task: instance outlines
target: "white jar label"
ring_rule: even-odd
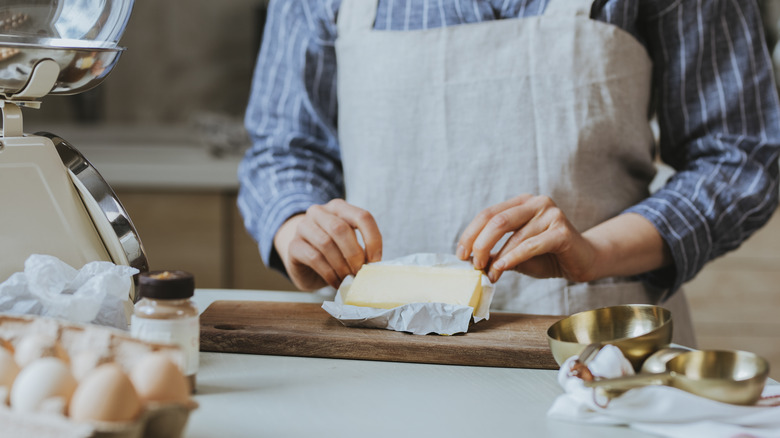
[[[199,357],[199,339],[200,329],[198,316],[172,320],[143,318],[133,315],[131,319],[131,335],[136,338],[145,341],[159,343],[165,343],[178,345],[182,349],[184,356],[183,373],[188,376],[194,374],[198,371]]]

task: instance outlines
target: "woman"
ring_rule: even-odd
[[[674,312],[676,342],[695,344],[681,285],[693,277],[706,262],[736,247],[770,217],[777,203],[778,105],[756,3],[729,1],[622,0],[388,1],[344,0],[317,2],[272,2],[245,124],[255,140],[240,169],[242,187],[239,202],[248,229],[257,238],[266,263],[284,270],[299,288],[309,290],[338,283],[365,263],[417,252],[455,252],[499,282],[494,308],[528,313],[564,314],[617,303],[660,303]],[[659,190],[650,195],[656,149],[649,118],[658,114],[660,158],[677,171]]]

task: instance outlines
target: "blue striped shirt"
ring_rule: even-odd
[[[778,147],[780,143],[780,124],[777,94],[756,0],[596,0],[591,17],[623,28],[645,46],[653,61],[653,88],[660,135],[659,146],[660,159],[677,171],[665,184],[649,198],[627,210],[642,215],[655,225],[671,249],[675,265],[642,276],[644,281],[673,290],[694,277],[708,261],[736,248],[768,220],[778,203]],[[340,0],[272,0],[245,120],[253,144],[239,168],[240,190],[238,203],[248,230],[258,242],[265,263],[278,269],[283,269],[273,248],[273,237],[286,218],[344,194],[337,132],[336,63],[334,44]],[[543,14],[548,0],[380,0],[375,23],[376,30],[403,31]]]

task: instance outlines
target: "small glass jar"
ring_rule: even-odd
[[[192,274],[182,271],[154,271],[139,274],[138,293],[141,299],[136,303],[131,320],[131,335],[144,341],[179,345],[184,354],[183,372],[189,380],[191,391],[195,393],[198,364],[200,326],[199,321],[199,311],[191,298],[194,294],[194,279]]]

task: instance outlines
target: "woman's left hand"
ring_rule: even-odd
[[[471,254],[473,265],[478,269],[484,269],[492,282],[497,281],[504,271],[513,270],[538,278],[562,277],[575,282],[592,281],[597,250],[569,221],[565,215],[549,197],[526,194],[487,208],[478,214],[465,230],[459,240],[457,256],[466,261]],[[490,252],[508,232],[509,238],[495,255]]]

